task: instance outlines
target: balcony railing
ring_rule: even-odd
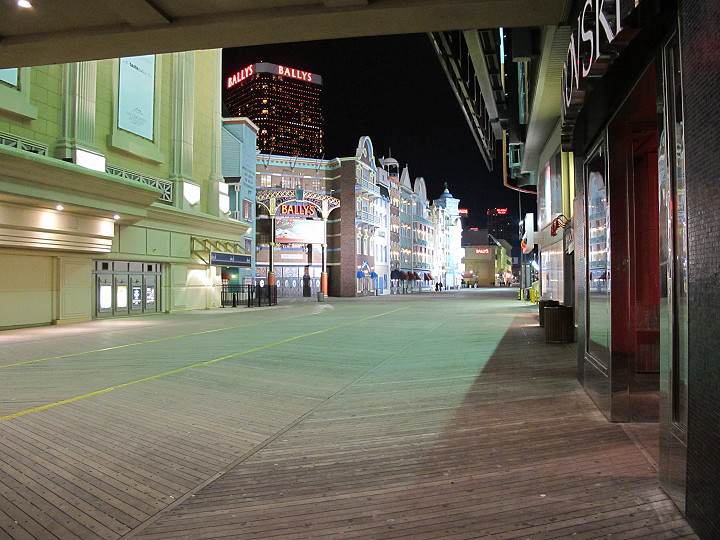
[[[8,133],[0,131],[0,144],[3,145],[21,150],[39,155],[47,156],[49,148],[48,145],[43,144]]]
[[[159,198],[162,202],[173,203],[173,182],[159,178],[108,164],[106,167],[106,172],[113,175],[155,187],[161,190],[162,192]]]

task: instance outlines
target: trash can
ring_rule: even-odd
[[[559,306],[546,306],[544,309],[544,317],[545,339],[546,343],[568,343],[574,341],[574,319],[573,308],[569,306],[557,305]]]
[[[548,299],[544,300],[540,300],[538,303],[539,322],[539,326],[544,327],[544,312],[545,308],[559,306],[559,301]]]
[[[317,298],[318,302],[324,302],[325,296],[324,292],[320,291],[318,291],[317,294]]]

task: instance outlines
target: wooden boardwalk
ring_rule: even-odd
[[[26,539],[337,538],[694,538],[692,531],[659,486],[653,465],[620,425],[607,422],[575,381],[574,345],[545,345],[534,307],[513,299],[512,291],[477,291],[287,304],[276,308],[195,313],[96,322],[72,327],[0,332],[0,538]]]

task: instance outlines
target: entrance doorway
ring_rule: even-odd
[[[611,235],[612,315],[612,362],[619,364],[620,369],[614,371],[617,378],[612,390],[622,394],[615,402],[614,419],[625,421],[657,421],[659,416],[659,402],[660,282],[658,186],[657,76],[654,62],[645,72],[608,127],[610,218]]]
[[[161,274],[160,263],[151,263],[120,261],[95,261],[93,273],[95,278],[95,310],[94,315],[99,318],[157,312],[160,310],[159,303],[159,294]]]

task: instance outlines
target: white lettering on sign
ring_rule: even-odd
[[[617,48],[630,40],[637,30],[632,28],[625,28],[624,24],[626,17],[639,5],[639,0],[586,0],[578,19],[577,25],[571,35],[562,77],[563,144],[568,132],[572,130],[573,122],[583,105],[587,88],[586,79],[603,76],[618,53]]]

